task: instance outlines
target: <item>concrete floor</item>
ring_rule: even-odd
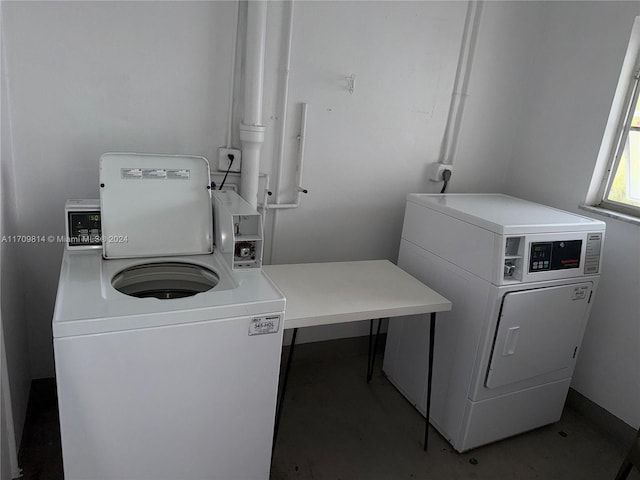
[[[428,453],[423,452],[424,419],[385,378],[381,370],[383,356],[378,355],[373,381],[366,385],[366,342],[349,339],[296,346],[272,468],[271,480],[331,480],[364,479],[368,480],[473,479],[609,479],[613,480],[627,450],[575,410],[567,407],[560,422],[462,454],[457,453],[434,429],[430,428]],[[640,473],[635,469],[628,479],[640,480]]]
[[[296,347],[279,433],[274,455],[270,480],[371,480],[542,479],[613,480],[626,452],[626,443],[612,437],[575,410],[566,408],[561,422],[463,454],[456,453],[434,429],[430,429],[428,453],[423,452],[424,419],[384,377],[381,371],[382,355],[378,355],[373,381],[366,384],[367,339],[347,339],[334,341],[300,345]],[[19,457],[25,480],[59,480],[63,479],[55,386],[53,379],[34,381]],[[628,480],[640,480],[640,472],[633,470]]]

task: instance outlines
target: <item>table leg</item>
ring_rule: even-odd
[[[432,311],[430,319],[429,355],[428,356],[428,374],[427,383],[428,389],[426,403],[425,428],[424,445],[424,451],[427,452],[428,442],[428,436],[432,389],[433,358],[434,352],[434,341],[435,329],[436,313]]]
[[[368,355],[367,383],[370,383],[371,379],[372,379],[375,360],[377,349],[379,334],[380,332],[382,319],[378,318],[378,324],[374,342],[373,343],[373,348],[372,350],[373,328],[373,319],[370,320],[369,344]]]
[[[274,430],[272,448],[272,455],[275,448],[283,406],[284,399],[290,370],[298,328],[294,328],[289,350],[287,361],[280,393],[276,408],[276,416]]]

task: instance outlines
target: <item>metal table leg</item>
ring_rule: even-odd
[[[276,416],[274,430],[272,448],[272,455],[275,448],[283,406],[284,399],[292,360],[297,333],[298,328],[294,328],[290,346],[284,375],[281,387],[280,395],[276,407]]]
[[[434,352],[434,341],[435,329],[436,313],[432,312],[430,319],[430,331],[429,344],[428,367],[428,376],[427,380],[428,388],[426,403],[425,427],[424,446],[424,451],[427,452],[428,442],[428,436],[432,389],[433,358]]]
[[[375,337],[375,341],[373,341],[373,348],[372,350],[373,330],[373,325],[374,319],[370,320],[369,344],[368,353],[368,360],[367,379],[367,383],[370,383],[373,373],[375,358],[377,351],[378,340],[381,327],[382,318],[379,318]]]

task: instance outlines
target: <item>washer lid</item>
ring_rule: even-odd
[[[103,257],[108,258],[119,258],[200,254],[213,252],[212,217],[209,165],[205,157],[120,153],[105,153],[100,159],[100,189],[103,242]]]

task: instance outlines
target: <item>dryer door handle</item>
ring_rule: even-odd
[[[503,356],[512,355],[514,354],[516,349],[519,334],[520,326],[515,326],[511,327],[507,330],[507,334],[505,340],[503,352]]]

